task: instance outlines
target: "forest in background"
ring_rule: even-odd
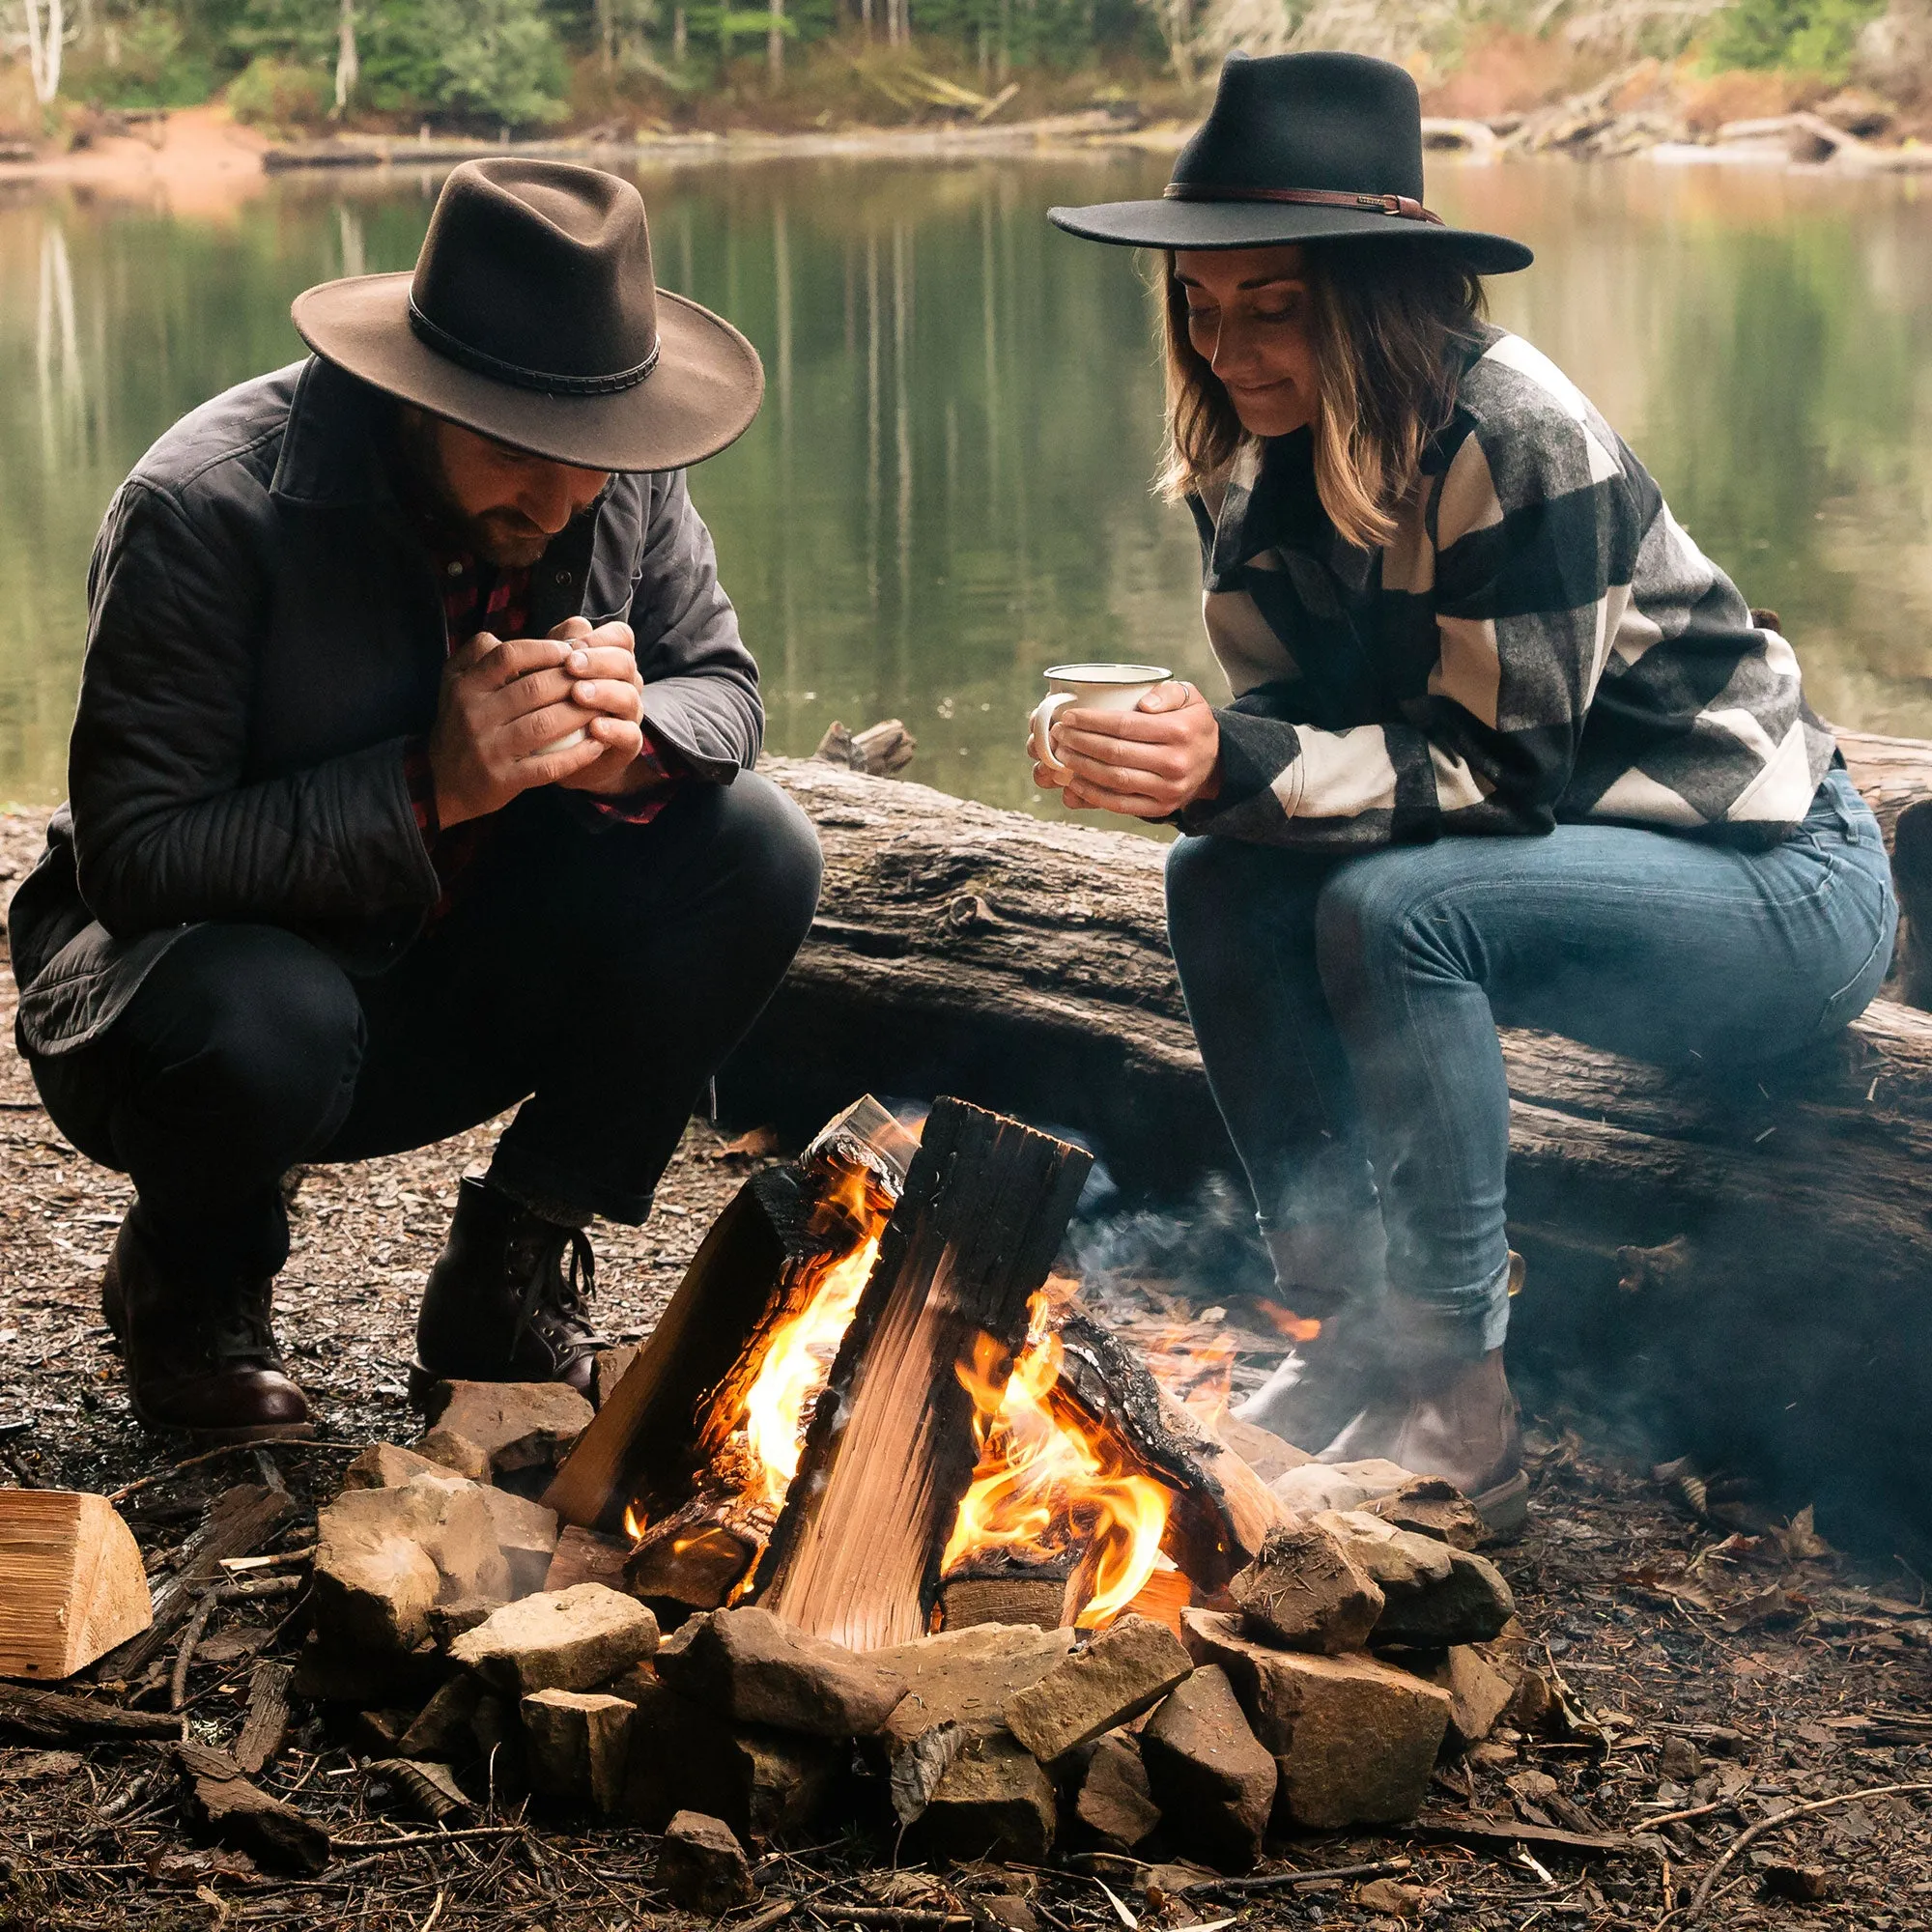
[[[1785,87],[1748,97],[1746,111],[1771,111],[1860,77],[1861,48],[1906,46],[1910,68],[1932,41],[1932,0],[0,0],[0,136],[87,139],[90,115],[186,107],[220,97],[237,118],[273,131],[431,128],[494,137],[591,129],[621,133],[753,122],[781,128],[1112,107],[1144,118],[1198,114],[1205,83],[1227,52],[1340,46],[1403,60],[1459,114],[1531,107],[1650,57],[1690,86],[1720,72],[1781,76]]]

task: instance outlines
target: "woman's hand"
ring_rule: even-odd
[[[1146,819],[1162,820],[1198,798],[1212,798],[1219,790],[1219,727],[1213,710],[1193,685],[1176,679],[1154,688],[1131,712],[1110,712],[1073,707],[1062,711],[1054,723],[1053,747],[1069,777],[1063,781],[1036,762],[1034,781],[1044,789],[1061,788],[1065,804],[1075,809],[1100,809]]]

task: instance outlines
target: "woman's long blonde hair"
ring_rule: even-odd
[[[1321,504],[1341,536],[1365,549],[1387,543],[1395,533],[1394,508],[1413,485],[1424,446],[1449,420],[1464,352],[1475,339],[1485,304],[1482,283],[1463,263],[1430,249],[1373,243],[1303,248],[1319,382],[1313,428],[1315,475]],[[1188,337],[1186,298],[1171,251],[1165,254],[1157,298],[1162,329],[1166,385],[1166,437],[1159,487],[1170,499],[1194,494],[1228,469],[1244,435],[1227,390]]]

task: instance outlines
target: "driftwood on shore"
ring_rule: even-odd
[[[1174,1198],[1233,1156],[1208,1092],[1164,936],[1160,846],[1133,833],[1051,823],[810,761],[772,760],[768,768],[814,819],[828,859],[820,914],[788,980],[720,1083],[732,1118],[810,1123],[862,1087],[887,1095],[951,1093],[1087,1137],[1127,1188]],[[1932,1288],[1932,1017],[1883,998],[1848,1030],[1797,1064],[1723,1076],[1651,1067],[1548,1035],[1510,1031],[1503,1037],[1513,1096],[1511,1226],[1538,1279],[1582,1281],[1595,1292],[1556,1302],[1562,1324],[1600,1321],[1642,1290],[1645,1320],[1704,1321],[1685,1301],[1703,1296],[1723,1320],[1696,1348],[1711,1352],[1707,1413],[1719,1434],[1761,1429],[1753,1378],[1787,1389],[1774,1429],[1796,1446],[1805,1431],[1888,1433],[1843,1406]],[[1845,734],[1848,762],[1890,827],[1909,803],[1932,797],[1932,747]],[[1892,1365],[1891,1386],[1925,1380],[1905,1409],[1932,1395],[1932,1368]],[[1782,1461],[1781,1442],[1757,1442],[1758,1453]]]

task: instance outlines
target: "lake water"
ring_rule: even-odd
[[[1211,681],[1199,617],[1198,563],[1189,518],[1151,497],[1159,384],[1132,257],[1064,239],[1041,219],[1050,203],[1158,191],[1167,163],[1151,156],[1107,155],[961,164],[788,160],[644,172],[662,280],[732,317],[766,356],[770,400],[750,436],[693,478],[766,682],[774,749],[809,753],[829,724],[902,716],[921,743],[912,777],[1001,804],[1037,807],[1018,735],[1045,664],[1089,656],[1157,660]],[[1679,517],[1755,602],[1780,611],[1821,711],[1848,725],[1932,737],[1932,181],[1825,182],[1770,169],[1551,163],[1434,169],[1430,198],[1448,217],[1521,236],[1539,251],[1535,269],[1492,285],[1494,311],[1565,366],[1657,473]],[[0,799],[56,800],[84,637],[86,564],[100,510],[151,439],[201,399],[299,354],[287,304],[309,282],[412,262],[438,184],[408,177],[279,181],[231,209],[189,218],[56,193],[0,201]]]

